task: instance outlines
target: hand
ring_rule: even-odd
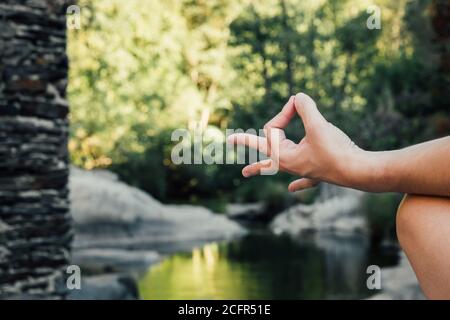
[[[233,134],[228,137],[228,142],[237,144],[246,145],[257,150],[270,157],[270,159],[251,164],[243,168],[242,172],[243,176],[248,177],[259,174],[263,170],[276,162],[280,170],[288,172],[303,177],[290,183],[288,188],[291,192],[312,187],[321,181],[347,186],[351,186],[355,175],[358,162],[364,154],[363,150],[357,147],[345,133],[327,121],[318,110],[314,101],[307,94],[300,93],[291,97],[280,113],[267,123],[264,128],[266,138],[244,133]],[[284,130],[296,113],[300,116],[304,126],[306,135],[298,144],[285,137]]]

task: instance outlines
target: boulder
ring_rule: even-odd
[[[74,289],[70,290],[67,299],[72,300],[133,300],[138,298],[138,291],[136,282],[132,277],[118,274],[108,274],[105,275],[82,277],[80,289]]]
[[[243,220],[258,220],[258,217],[262,216],[265,210],[264,203],[260,202],[254,203],[231,203],[227,205],[225,210],[226,214],[229,218],[238,220],[242,219]]]
[[[144,192],[136,188],[130,186],[120,181],[114,173],[104,170],[87,171],[71,166],[69,179],[71,208],[71,212],[76,226],[81,227],[99,223],[128,226],[139,223],[142,219],[161,218],[164,211],[163,205]]]
[[[75,233],[74,249],[88,248],[137,249],[164,251],[184,250],[208,241],[227,239],[241,235],[246,232],[243,228],[223,215],[215,214],[206,208],[188,205],[164,205],[146,193],[119,180],[115,174],[104,170],[96,171],[87,171],[71,167],[69,183],[70,188],[71,212],[73,217]]]
[[[271,229],[276,233],[285,233],[295,235],[308,231],[332,231],[338,233],[352,233],[356,232],[363,233],[367,233],[367,222],[364,216],[360,212],[361,201],[364,193],[356,190],[334,186],[326,185],[321,193],[318,201],[311,205],[305,205],[301,204],[293,206],[278,215],[271,224]],[[324,198],[324,193],[326,193],[328,198]]]
[[[98,273],[134,271],[144,271],[151,265],[160,261],[161,257],[157,252],[153,251],[133,250],[135,251],[116,249],[78,249],[80,250],[75,250],[72,256],[72,263],[78,265],[83,266],[83,272]]]

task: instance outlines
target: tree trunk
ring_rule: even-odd
[[[268,61],[266,50],[266,36],[262,30],[261,19],[257,12],[253,6],[251,6],[251,10],[255,19],[254,30],[256,38],[256,43],[255,48],[256,52],[260,55],[262,64],[262,76],[264,84],[265,93],[264,95],[264,99],[268,104],[271,99],[271,89],[272,85],[267,65]]]
[[[450,81],[450,0],[433,0],[432,4],[433,8],[432,13],[432,23],[435,34],[434,40],[437,46],[439,57],[438,80],[433,92],[433,103],[438,110],[448,110],[450,103],[450,93],[449,89]],[[443,135],[449,134],[448,130],[447,132],[442,132]]]
[[[65,293],[65,277],[72,238],[67,189],[68,171],[67,139],[68,135],[68,105],[65,99],[67,79],[66,34],[65,10],[68,3],[62,0],[3,0],[0,4],[0,272],[0,297],[21,297],[44,298],[63,297]]]
[[[288,85],[288,96],[295,94],[293,71],[293,62],[291,46],[291,40],[292,42],[291,36],[293,33],[289,24],[289,20],[288,11],[286,5],[285,0],[280,0],[281,9],[282,13],[281,18],[282,19],[283,31],[282,47],[284,50],[285,59],[286,67],[286,81]]]

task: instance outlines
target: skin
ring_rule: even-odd
[[[425,296],[430,299],[450,299],[450,253],[449,249],[450,245],[450,198],[415,195],[406,195],[399,208],[397,215],[397,234],[399,241],[409,260],[415,272]]]
[[[450,254],[448,250],[450,243],[450,170],[450,136],[430,141],[399,150],[374,152],[364,150],[355,145],[347,135],[324,118],[311,98],[302,92],[291,97],[279,113],[264,126],[266,138],[244,133],[231,135],[227,138],[229,143],[245,145],[258,150],[271,158],[267,160],[254,163],[244,167],[242,173],[245,178],[257,175],[269,167],[278,166],[279,170],[287,172],[300,177],[289,184],[288,189],[292,192],[313,187],[322,181],[334,184],[370,192],[401,192],[407,194],[399,209],[397,217],[397,229],[399,240],[411,263],[425,294],[428,298],[443,299],[450,299]],[[284,130],[297,114],[305,128],[306,136],[297,143],[286,138]]]

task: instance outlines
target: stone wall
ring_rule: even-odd
[[[65,12],[68,2],[60,0],[1,0],[0,5],[0,297],[25,297],[42,298],[63,297],[65,293],[65,272],[68,261],[72,236],[67,187],[68,167],[67,139],[68,135],[68,105],[65,97],[68,64],[66,54],[66,31]]]

